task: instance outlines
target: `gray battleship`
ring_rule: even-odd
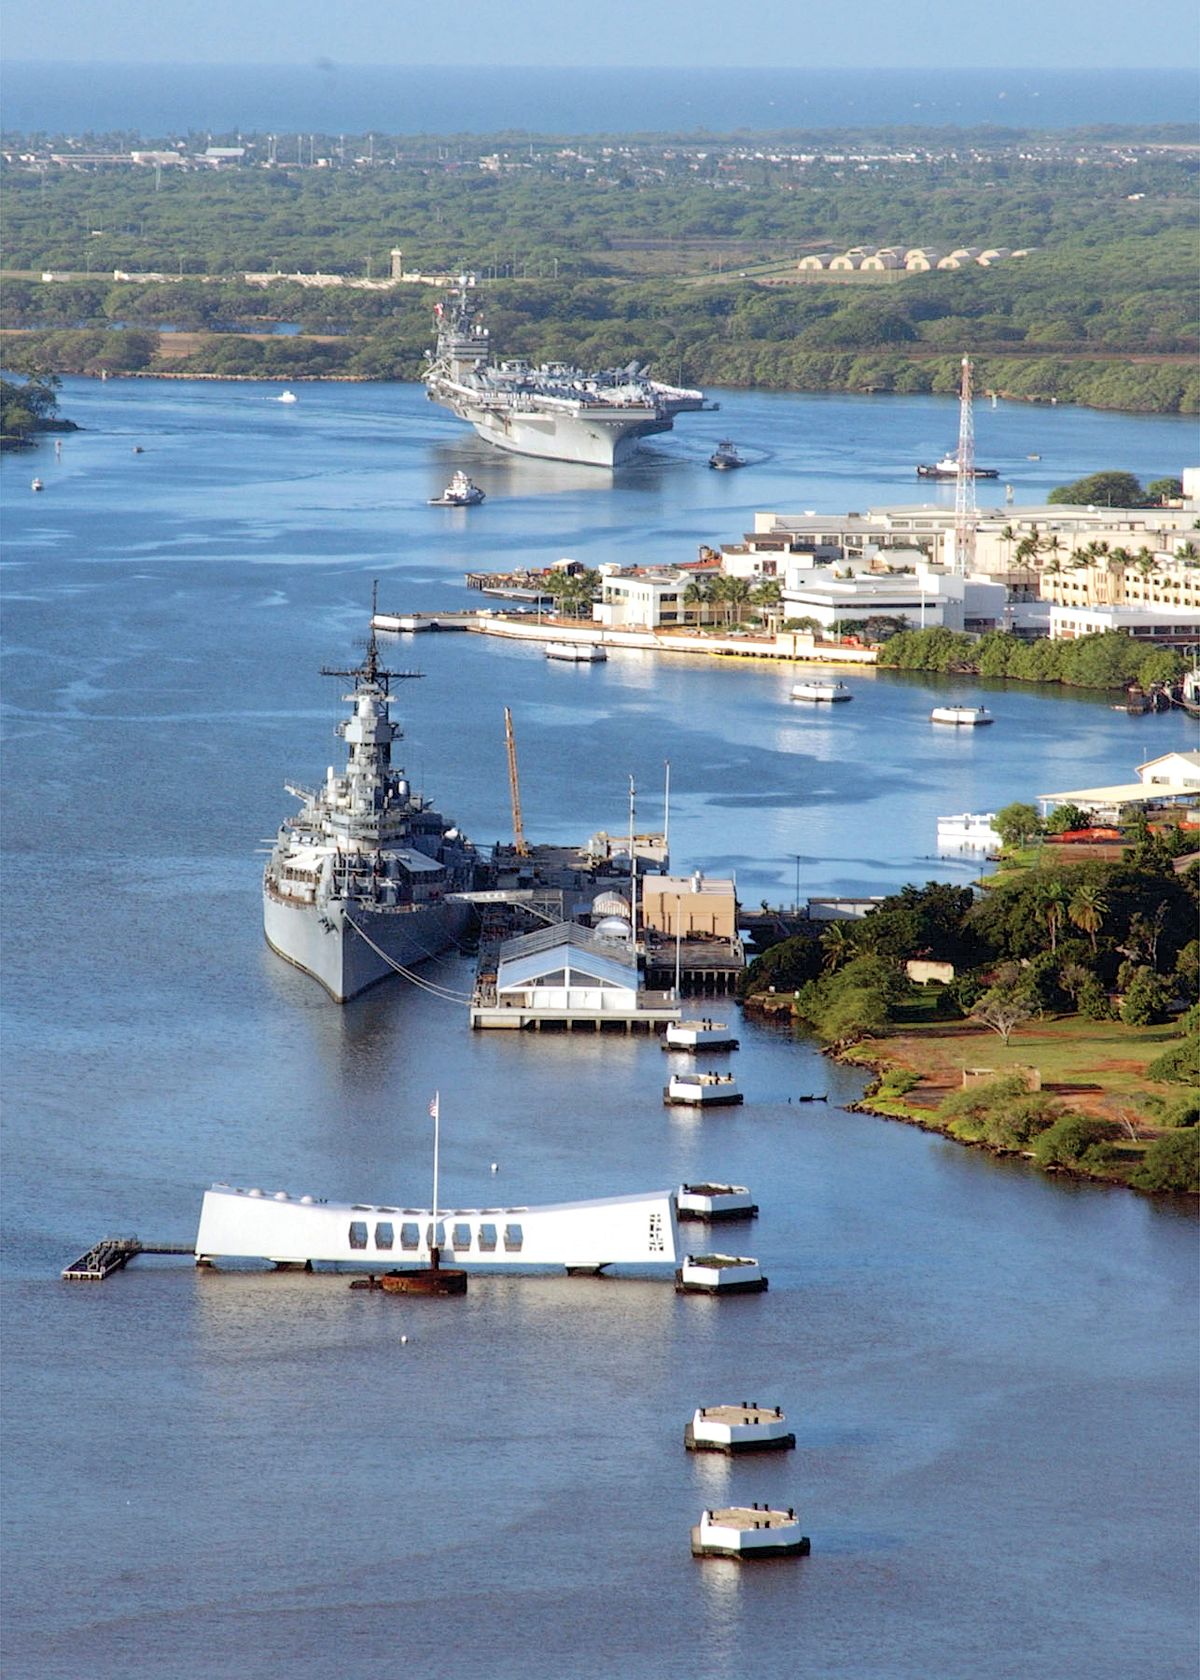
[[[470,277],[465,277],[435,308],[438,325],[437,348],[429,355],[425,378],[428,397],[470,423],[481,438],[513,453],[610,468],[628,458],[642,437],[671,430],[677,413],[715,408],[699,390],[672,387],[654,379],[634,362],[623,368],[590,372],[562,363],[532,365],[522,360],[490,361],[489,334],[472,310]]]
[[[471,907],[448,896],[473,886],[476,851],[455,826],[411,789],[401,770],[392,765],[392,744],[403,732],[390,718],[390,681],[415,674],[390,671],[380,665],[373,628],[362,665],[352,669],[323,669],[321,674],[352,679],[353,689],[343,697],[353,712],[335,728],[348,744],[348,762],[344,775],[329,769],[323,786],[312,791],[288,784],[288,791],[301,800],[301,810],[282,824],[265,867],[263,887],[264,932],[271,949],[320,982],[337,1002],[345,1002],[392,973],[407,971],[453,944],[467,928]]]

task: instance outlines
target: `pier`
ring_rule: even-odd
[[[61,1271],[61,1278],[66,1281],[104,1281],[116,1271],[123,1269],[138,1254],[195,1255],[192,1244],[145,1243],[135,1236],[103,1238]]]
[[[607,629],[591,621],[555,619],[527,609],[511,614],[486,609],[439,612],[376,612],[371,625],[378,632],[406,632],[459,630],[494,636],[541,642],[584,642],[598,644],[609,650],[616,648],[737,659],[761,659],[795,664],[874,667],[877,658],[875,649],[815,643],[810,635],[781,631],[772,636],[748,633],[705,634],[693,629]]]

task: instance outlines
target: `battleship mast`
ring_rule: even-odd
[[[964,576],[974,570],[977,507],[975,489],[975,460],[971,386],[971,366],[969,356],[962,357],[962,372],[960,402],[960,423],[957,456],[954,541],[952,572]]]

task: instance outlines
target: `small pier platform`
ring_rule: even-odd
[[[657,994],[662,1003],[639,1002],[637,1006],[624,1009],[589,1010],[564,1008],[560,1009],[531,1005],[497,1004],[485,991],[470,1008],[470,1025],[473,1030],[556,1031],[577,1031],[639,1033],[662,1033],[669,1023],[679,1019],[679,1006],[670,999],[670,994]]]
[[[192,1244],[175,1244],[145,1243],[135,1236],[103,1238],[61,1271],[61,1278],[66,1281],[103,1281],[115,1272],[122,1269],[139,1254],[161,1254],[194,1256],[195,1250]]]

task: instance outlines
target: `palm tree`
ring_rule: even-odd
[[[1067,910],[1067,895],[1061,883],[1057,881],[1048,881],[1039,887],[1037,897],[1039,919],[1045,922],[1050,938],[1050,949],[1053,954],[1056,950],[1058,933]]]
[[[720,600],[725,604],[729,621],[741,623],[745,608],[749,603],[752,591],[751,586],[747,579],[738,577],[729,577],[721,580]]]
[[[1012,547],[1016,540],[1016,534],[1011,524],[1006,524],[999,533],[999,540],[1005,543],[1006,570],[1011,570]]]
[[[832,921],[820,938],[820,943],[822,950],[822,967],[826,972],[833,973],[842,967],[853,955],[855,942],[853,934],[845,922]]]
[[[1093,884],[1083,883],[1076,887],[1067,906],[1067,914],[1072,924],[1089,935],[1094,956],[1097,951],[1097,937],[1109,908],[1109,902],[1100,888]]]
[[[751,590],[750,603],[759,610],[759,617],[765,616],[762,610],[780,606],[782,585],[779,579],[763,579]]]
[[[695,609],[696,622],[700,622],[704,615],[703,610],[713,598],[713,585],[716,580],[705,578],[693,578],[685,588],[683,599],[686,617],[686,608]]]

